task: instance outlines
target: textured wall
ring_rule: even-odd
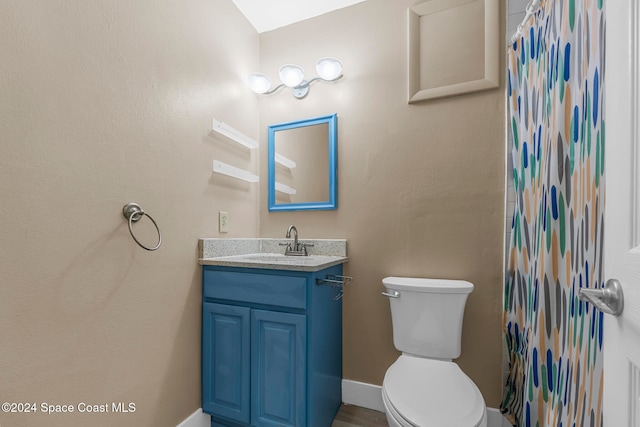
[[[254,236],[258,234],[258,187],[211,173],[213,157],[256,172],[258,156],[210,133],[212,116],[258,138],[258,102],[242,81],[258,65],[258,35],[229,0],[157,1],[4,0],[0,4],[0,341],[0,401],[69,404],[136,403],[134,414],[0,414],[1,426],[175,426],[200,406],[200,354],[201,280],[196,258],[197,238],[217,235],[217,210],[230,211],[231,236]],[[145,252],[132,241],[121,213],[123,204],[136,200],[158,221],[165,242],[157,252]],[[156,237],[145,219],[136,226],[142,240],[153,243]]]
[[[466,279],[476,284],[466,307],[462,354],[459,363],[480,387],[489,406],[498,407],[501,393],[501,312],[503,277],[504,216],[505,106],[504,88],[412,105],[407,105],[406,10],[414,1],[369,0],[348,8],[260,35],[261,70],[274,78],[280,65],[291,62],[299,64],[312,76],[315,62],[321,56],[338,56],[344,63],[344,79],[334,84],[316,83],[305,100],[295,100],[287,90],[260,99],[261,141],[266,148],[266,129],[269,124],[338,112],[339,141],[338,210],[321,212],[267,212],[266,197],[261,198],[261,234],[265,237],[284,237],[288,224],[296,224],[302,238],[347,237],[350,259],[345,272],[355,278],[344,297],[344,378],[381,385],[386,368],[399,356],[392,343],[390,311],[387,300],[380,295],[382,278],[391,275]],[[266,194],[266,172],[262,171],[261,191]],[[262,150],[261,162],[266,163],[266,150]]]

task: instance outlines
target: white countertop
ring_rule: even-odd
[[[310,256],[284,256],[284,247],[279,247],[280,242],[290,242],[290,239],[246,239],[199,239],[199,264],[204,265],[285,270],[315,272],[336,265],[347,262],[345,239],[301,239],[300,242],[310,243],[314,245],[307,248]]]
[[[234,267],[274,269],[298,271],[318,271],[342,263],[347,262],[348,257],[315,255],[313,256],[286,256],[282,254],[263,253],[249,254],[198,259],[201,265],[210,265]]]

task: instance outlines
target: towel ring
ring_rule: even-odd
[[[132,237],[137,244],[144,249],[148,251],[154,251],[158,249],[161,245],[162,241],[161,233],[157,224],[153,218],[147,213],[136,203],[127,203],[123,208],[123,215],[128,221],[128,225],[130,233]],[[156,247],[150,248],[144,245],[138,240],[134,234],[132,227],[132,223],[140,220],[145,215],[149,218],[156,228],[158,235],[158,241]]]

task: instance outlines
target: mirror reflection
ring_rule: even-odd
[[[323,123],[317,125],[278,131],[275,136],[275,154],[282,160],[281,156],[295,163],[295,167],[287,167],[286,161],[280,162],[276,158],[276,203],[300,203],[329,200],[328,173],[328,123]],[[279,190],[279,183],[294,191]]]
[[[335,114],[330,116],[326,116],[269,126],[269,210],[336,209],[336,168],[337,118]]]

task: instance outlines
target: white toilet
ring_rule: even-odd
[[[461,337],[464,309],[468,295],[473,289],[473,284],[466,281],[394,277],[388,277],[382,280],[386,290],[383,294],[389,297],[392,317],[394,345],[402,354],[388,369],[383,380],[382,395],[389,427],[486,427],[486,405],[478,388],[452,360],[461,354]]]

